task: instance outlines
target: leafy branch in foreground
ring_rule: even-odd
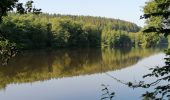
[[[103,88],[102,90],[104,93],[103,92],[101,100],[106,100],[107,99],[112,100],[115,95],[115,92],[110,93],[107,85],[102,84]]]
[[[170,13],[169,9],[170,5],[170,1],[168,0],[152,0],[148,2],[147,2],[144,8],[144,13],[146,13],[139,18],[144,19],[148,19],[146,20],[147,26],[147,27],[144,31],[145,33],[154,32],[158,33],[159,34],[165,34],[163,35],[168,36],[170,33],[170,18],[169,20]]]
[[[24,8],[22,3],[18,3],[18,0],[1,0],[0,3],[0,27],[2,27],[2,20],[3,16],[6,16],[7,14],[7,12],[12,11],[15,7],[17,11],[17,12],[21,14],[25,14],[33,12],[31,13],[35,14],[39,14],[41,13],[41,9],[37,9],[34,7],[33,9],[33,3],[35,3],[31,0],[27,1],[25,5],[25,8]],[[17,54],[18,50],[17,45],[15,42],[11,42],[11,40],[10,40],[6,37],[6,33],[5,33],[3,28],[0,28],[0,66],[2,66],[7,64],[9,59]]]
[[[165,66],[161,67],[158,67],[158,66],[154,68],[149,69],[152,70],[152,73],[150,73],[146,75],[143,76],[143,78],[151,77],[155,79],[154,81],[149,83],[144,83],[146,82],[142,81],[137,84],[135,84],[131,82],[128,83],[130,83],[129,87],[134,88],[139,88],[139,87],[143,88],[147,88],[154,87],[154,91],[150,92],[147,91],[147,92],[142,95],[143,97],[152,99],[157,100],[159,100],[170,99],[170,83],[169,85],[170,77],[170,49],[169,49],[165,52],[167,52],[166,55],[167,55],[165,59]]]
[[[34,1],[30,0],[31,1],[27,1],[24,8],[23,3],[17,3],[16,5],[17,13],[24,14],[31,13],[36,14],[40,14],[41,12],[42,14],[41,9],[38,9],[34,7],[33,6]]]

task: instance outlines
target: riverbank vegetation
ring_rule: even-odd
[[[128,39],[124,41],[131,41],[130,36],[129,38],[128,33],[133,32],[137,32],[141,29],[138,26],[132,23],[119,20],[102,18],[98,17],[82,16],[69,16],[53,15],[43,14],[39,15],[27,14],[22,15],[13,13],[11,13],[8,17],[4,18],[4,20],[0,27],[3,31],[5,37],[9,40],[13,41],[23,49],[39,49],[49,47],[55,48],[60,47],[100,47],[101,45],[102,44],[107,45],[120,46],[122,45],[118,40],[123,38]],[[113,43],[114,41],[115,39],[115,44]],[[117,39],[115,38],[113,37],[117,37]]]
[[[127,47],[143,45],[143,46],[150,47],[154,46],[159,43],[159,41],[164,38],[162,37],[154,35],[156,34],[148,35],[144,36],[140,30],[141,28],[135,24],[128,22],[120,20],[103,18],[99,17],[83,16],[59,15],[39,14],[41,15],[28,14],[24,14],[22,15],[14,13],[10,13],[9,16],[4,18],[3,22],[0,27],[2,31],[3,35],[6,39],[11,41],[15,43],[21,49],[32,49],[55,48],[61,48],[76,47],[109,47],[122,47],[127,46]],[[167,42],[165,38],[165,42]]]

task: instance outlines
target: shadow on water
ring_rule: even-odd
[[[126,49],[122,50],[118,49],[73,49],[69,50],[65,49],[60,50],[40,51],[28,51],[15,57],[11,59],[7,66],[3,67],[0,67],[0,88],[3,89],[9,84],[14,83],[23,83],[40,81],[49,80],[53,78],[74,77],[72,76],[86,75],[105,72],[110,71],[121,69],[137,63],[139,60],[145,57],[152,55],[152,54],[160,52],[160,49],[143,49],[133,48],[131,49]]]

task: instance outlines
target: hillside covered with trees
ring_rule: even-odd
[[[132,45],[132,40],[128,33],[132,33],[137,32],[141,29],[137,25],[132,23],[120,20],[103,18],[99,17],[82,16],[60,15],[54,15],[42,14],[38,15],[28,14],[24,14],[22,15],[14,13],[10,13],[8,17],[5,17],[3,22],[0,27],[4,34],[3,35],[5,38],[15,43],[20,47],[24,49],[37,49],[49,47],[54,47],[52,48],[61,47],[99,47],[103,44],[108,46],[123,46],[123,41],[118,41],[123,38],[124,42],[129,43],[128,45]]]
[[[130,46],[134,46],[137,44],[143,44],[147,41],[148,37],[143,36],[142,37],[140,32],[140,27],[133,23],[120,20],[103,18],[99,17],[83,16],[59,15],[39,14],[41,15],[28,14],[24,14],[22,15],[14,13],[10,13],[8,17],[5,17],[3,22],[1,25],[0,29],[3,30],[3,36],[7,39],[17,44],[17,46],[23,49],[40,49],[48,47],[56,48],[61,47],[95,47],[106,46],[117,47]],[[152,43],[150,44],[154,45],[159,39],[159,37],[154,37],[155,35],[149,37],[149,39]]]

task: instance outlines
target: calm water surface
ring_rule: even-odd
[[[121,50],[109,49],[94,49],[64,50],[46,51],[42,51],[26,52],[12,59],[6,67],[0,67],[0,100],[100,100],[102,97],[103,91],[101,91],[103,87],[101,85],[103,84],[108,85],[109,91],[113,91],[116,93],[114,99],[115,100],[141,100],[141,94],[147,90],[139,88],[137,89],[132,89],[114,79],[114,77],[124,82],[128,82],[130,81],[134,82],[142,80],[142,76],[150,72],[148,69],[152,67],[164,65],[164,60],[165,54],[163,53],[163,49],[156,48],[154,49],[144,49],[138,48],[126,49]],[[149,79],[148,82],[153,79]]]

